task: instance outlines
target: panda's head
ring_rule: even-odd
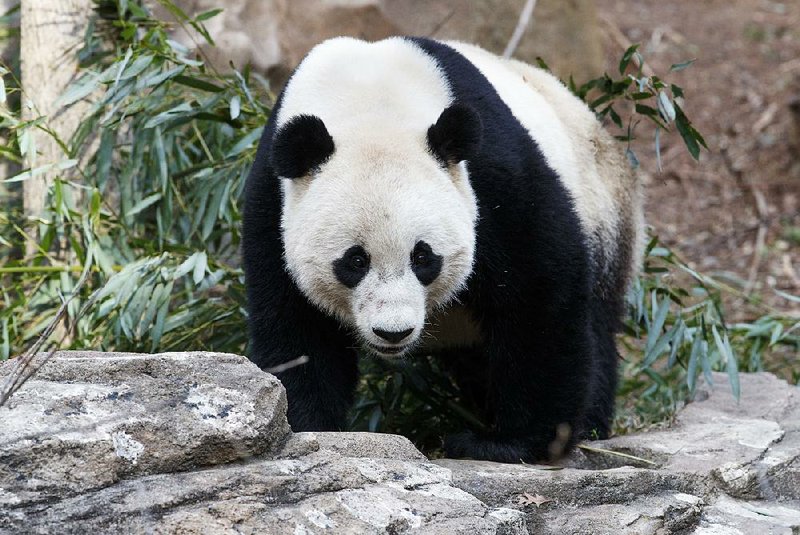
[[[449,302],[465,284],[472,268],[475,246],[476,200],[467,176],[466,160],[478,150],[480,139],[480,121],[475,111],[455,103],[443,111],[435,123],[420,131],[391,128],[391,136],[378,128],[366,128],[362,120],[355,128],[330,130],[319,116],[299,115],[286,120],[275,133],[271,157],[276,174],[282,179],[283,207],[282,222],[286,267],[301,290],[313,303],[355,330],[364,347],[385,358],[404,355],[420,338],[428,312]]]

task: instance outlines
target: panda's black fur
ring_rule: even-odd
[[[617,369],[614,336],[622,306],[628,258],[620,258],[613,273],[602,276],[569,194],[531,137],[480,71],[455,49],[430,39],[414,38],[413,42],[436,60],[453,91],[454,105],[428,133],[429,148],[445,166],[466,158],[479,212],[474,268],[465,290],[458,296],[480,326],[484,344],[469,350],[458,349],[454,374],[461,369],[479,370],[480,376],[455,378],[485,397],[492,430],[483,434],[470,430],[444,439],[446,455],[509,462],[542,460],[558,456],[583,437],[606,438],[613,411]],[[287,389],[289,421],[294,431],[343,430],[357,380],[357,344],[344,326],[309,302],[287,272],[281,233],[281,192],[276,165],[285,177],[297,176],[324,162],[335,148],[309,117],[289,123],[291,135],[310,137],[315,142],[298,144],[288,137],[276,138],[276,119],[284,96],[280,96],[264,131],[246,187],[243,232],[243,255],[247,289],[251,360],[266,370],[302,355],[311,357],[307,363],[277,374]],[[615,287],[620,291],[598,291],[600,287]]]

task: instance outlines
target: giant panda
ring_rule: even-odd
[[[397,37],[375,42],[337,37],[315,46],[296,68],[273,107],[245,186],[242,242],[250,339],[249,356],[262,369],[272,369],[305,356],[308,361],[278,373],[288,395],[288,420],[294,432],[343,430],[358,378],[357,357],[360,349],[386,359],[412,358],[416,355],[441,355],[459,383],[481,398],[489,429],[469,429],[443,438],[445,455],[514,463],[553,459],[585,437],[607,437],[613,412],[618,356],[614,343],[626,290],[640,260],[643,222],[641,189],[617,143],[604,131],[590,110],[551,74],[518,61],[503,59],[473,45],[420,38]]]

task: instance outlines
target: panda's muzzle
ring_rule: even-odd
[[[392,271],[388,268],[376,269],[370,271],[354,289],[351,307],[355,326],[363,346],[379,356],[396,357],[408,351],[416,342],[424,326],[425,310],[425,290],[410,269]]]

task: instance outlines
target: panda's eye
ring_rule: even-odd
[[[350,265],[353,269],[358,270],[364,270],[367,266],[367,260],[364,256],[359,254],[356,254],[350,257]]]
[[[411,255],[411,267],[420,282],[424,285],[429,285],[436,279],[441,271],[443,263],[443,257],[433,252],[431,246],[422,240],[416,243]]]
[[[370,257],[363,247],[355,245],[345,251],[341,257],[333,262],[332,266],[334,274],[339,281],[348,288],[354,288],[367,275],[370,265]]]
[[[413,264],[416,266],[423,266],[429,262],[429,254],[425,251],[415,251],[412,256],[413,260]]]

